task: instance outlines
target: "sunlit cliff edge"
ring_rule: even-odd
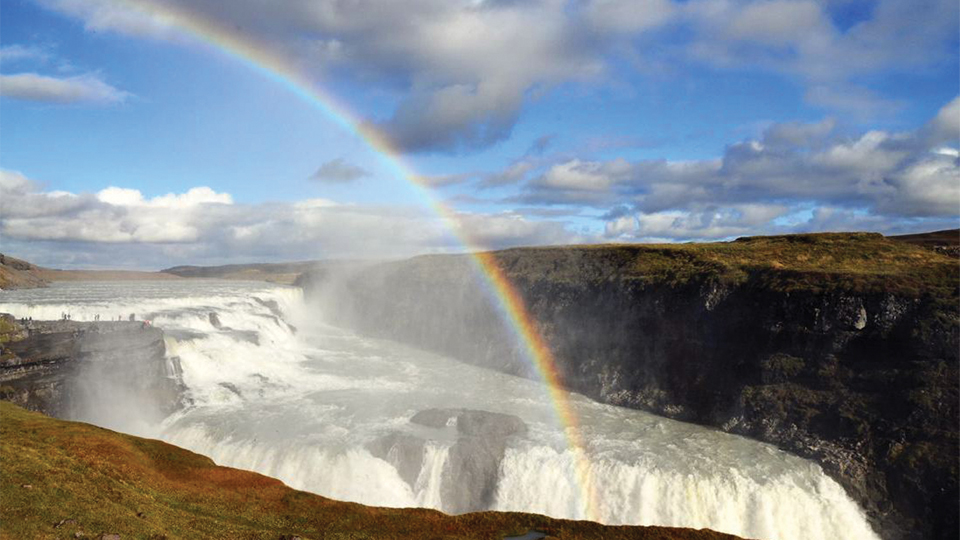
[[[531,514],[487,512],[450,516],[434,510],[377,508],[333,500],[289,488],[277,480],[250,472],[216,466],[210,459],[162,442],[125,435],[81,423],[61,421],[0,401],[0,457],[3,463],[0,485],[0,538],[94,538],[114,534],[122,538],[214,538],[437,539],[498,539],[535,530],[559,539],[720,540],[737,537],[705,530],[653,527],[604,526],[591,522],[560,520]]]

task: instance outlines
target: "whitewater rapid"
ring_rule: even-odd
[[[134,315],[165,330],[168,357],[179,361],[186,390],[186,407],[156,425],[125,421],[111,424],[110,415],[88,419],[114,429],[159,438],[211,457],[219,464],[256,471],[280,479],[292,487],[343,500],[382,506],[448,508],[443,488],[456,438],[456,428],[428,428],[410,423],[412,415],[431,408],[458,408],[516,415],[527,425],[526,435],[510,437],[498,471],[491,509],[533,512],[562,518],[589,519],[575,459],[542,384],[469,365],[387,341],[368,339],[324,324],[320,314],[305,307],[300,289],[255,282],[205,280],[201,281],[58,283],[47,289],[0,292],[0,311],[41,321],[70,313],[72,320],[107,320]],[[572,393],[568,398],[581,423],[600,520],[605,523],[705,527],[746,537],[780,540],[877,539],[860,508],[817,465],[755,441],[629,409],[606,406]],[[424,441],[414,477],[397,467],[399,445],[378,458],[372,449],[386,437],[398,436]]]

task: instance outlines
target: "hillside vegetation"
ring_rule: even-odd
[[[239,538],[410,539],[497,539],[538,529],[560,539],[731,540],[735,537],[706,530],[676,529],[657,527],[607,527],[595,523],[560,520],[530,514],[489,512],[451,516],[433,510],[377,508],[332,500],[291,489],[277,480],[249,472],[216,466],[210,459],[159,441],[124,435],[85,424],[58,420],[0,401],[0,539],[97,538],[106,533],[124,538]]]
[[[506,269],[518,277],[547,277],[554,281],[618,278],[684,283],[695,277],[712,274],[727,282],[743,282],[749,275],[760,273],[778,274],[784,286],[811,288],[842,285],[846,289],[897,288],[915,288],[933,281],[946,286],[957,274],[957,261],[947,255],[907,242],[894,240],[875,233],[820,233],[777,236],[748,237],[729,242],[674,244],[613,244],[511,249],[495,252],[498,258],[509,262],[516,251],[526,254]],[[566,252],[569,261],[583,264],[561,265],[558,253]],[[535,257],[539,251],[544,257]]]

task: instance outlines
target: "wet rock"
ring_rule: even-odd
[[[411,423],[417,424],[433,428],[442,428],[447,426],[457,415],[459,411],[458,409],[428,409],[416,413],[410,420]]]
[[[504,439],[512,435],[521,435],[526,433],[527,426],[520,418],[513,415],[473,410],[463,410],[456,416],[456,423],[458,432],[465,436],[498,439]]]
[[[403,433],[395,432],[384,436],[371,443],[366,447],[371,454],[393,465],[403,480],[413,489],[422,467],[426,441],[418,437]]]
[[[211,325],[218,330],[223,329],[223,326],[220,320],[218,315],[214,312],[210,312],[208,315],[208,319]]]
[[[857,317],[853,324],[853,325],[856,330],[861,330],[865,328],[868,320],[867,313],[865,308],[861,306],[857,315]]]
[[[455,426],[458,437],[457,442],[450,448],[441,483],[441,498],[444,512],[461,513],[488,509],[493,503],[499,477],[499,471],[509,437],[526,433],[527,426],[520,418],[508,414],[466,409],[429,409],[419,412],[411,418],[411,423],[433,428],[445,428]]]
[[[219,385],[234,394],[241,399],[243,399],[242,393],[237,386],[231,383],[227,382],[220,382]]]
[[[282,311],[281,311],[278,303],[274,300],[264,300],[258,297],[252,297],[254,301],[267,308],[272,314],[278,318],[282,318]]]
[[[516,434],[522,434],[526,432],[526,424],[519,418],[513,415],[476,410],[457,408],[445,409],[433,408],[421,411],[412,416],[409,422],[433,428],[442,428],[448,426],[455,426],[459,435],[501,438]]]

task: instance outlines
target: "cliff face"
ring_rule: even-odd
[[[9,315],[1,314],[0,322],[0,399],[12,402],[28,409],[63,418],[102,418],[108,415],[107,423],[134,414],[143,419],[159,419],[179,407],[181,386],[178,361],[165,358],[165,348],[162,330],[138,322],[18,321]]]
[[[603,402],[642,409],[754,437],[820,463],[867,511],[876,529],[886,538],[957,538],[958,529],[958,322],[958,271],[954,258],[872,235],[809,235],[700,246],[620,246],[507,250],[496,254],[497,263],[516,287],[554,355],[565,386]],[[376,336],[398,340],[474,363],[522,375],[531,375],[521,348],[476,280],[470,260],[462,256],[433,256],[369,268],[344,278],[322,273],[305,276],[301,283],[333,322]]]

